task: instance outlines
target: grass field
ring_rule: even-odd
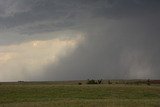
[[[1,84],[0,87],[0,107],[136,107],[160,107],[160,86],[158,85],[153,85],[149,86],[145,85],[127,85],[121,84],[109,85],[105,84],[99,85],[66,85],[58,84],[60,85],[50,84],[13,84],[9,83],[11,84]]]

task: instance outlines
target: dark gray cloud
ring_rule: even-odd
[[[160,0],[66,0],[0,0],[0,44],[2,45],[15,44],[33,40],[39,40],[50,39],[58,36],[50,36],[38,35],[45,32],[67,31],[66,30],[78,31],[85,33],[85,42],[78,47],[72,54],[67,57],[61,59],[58,65],[50,64],[43,69],[47,72],[40,77],[35,77],[36,80],[56,80],[77,79],[98,78],[102,78],[106,79],[111,78],[151,78],[160,79],[160,66],[159,68],[160,58],[159,56],[160,52],[160,36],[159,38],[160,32],[159,30],[160,26],[159,18],[160,19]]]
[[[69,57],[62,59],[59,65],[55,67],[51,64],[47,69],[48,73],[47,74],[48,79],[78,79],[95,78],[114,79],[119,78],[117,79],[131,78],[135,79],[136,78],[143,78],[145,79],[150,78],[154,78],[159,79],[159,61],[160,61],[158,53],[160,52],[159,47],[159,43],[160,37],[157,36],[160,34],[158,31],[151,31],[149,25],[150,24],[143,23],[139,20],[130,20],[110,21],[101,23],[101,25],[108,29],[104,29],[100,27],[98,28],[95,26],[87,25],[91,27],[86,30],[88,30],[87,43],[83,44]]]

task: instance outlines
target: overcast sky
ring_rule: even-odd
[[[16,81],[20,80],[31,81],[65,80],[98,79],[160,79],[160,0],[0,0],[0,81]]]

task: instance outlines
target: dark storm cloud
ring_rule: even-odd
[[[146,1],[140,0],[134,0],[130,1],[124,0],[120,1],[116,0],[110,1],[112,0],[98,0],[100,1],[94,0],[96,1],[90,0],[85,1],[83,0],[71,0],[67,1],[57,0],[46,0],[48,1],[42,0],[18,0],[20,1],[11,0],[7,1],[1,0],[0,4],[2,5],[6,5],[8,6],[4,6],[1,10],[2,11],[0,15],[0,28],[11,28],[17,26],[21,26],[21,27],[26,24],[31,24],[35,22],[49,20],[53,22],[50,25],[54,28],[50,30],[54,30],[55,27],[61,29],[59,28],[67,27],[75,25],[80,24],[81,21],[85,21],[87,19],[85,18],[100,17],[113,18],[134,16],[135,17],[140,14],[145,14],[157,12],[159,8],[159,1],[157,0],[152,1],[148,0]],[[41,25],[37,26],[33,30],[29,29],[25,29],[29,32],[34,32],[34,30],[38,30]],[[46,28],[46,25],[44,28],[39,30],[40,31]]]
[[[71,79],[102,78],[113,79],[120,78],[118,79],[131,78],[154,78],[159,79],[159,63],[160,59],[158,53],[160,52],[159,48],[160,44],[159,43],[160,37],[157,36],[160,34],[158,31],[150,31],[150,27],[145,27],[150,25],[136,20],[136,26],[134,20],[120,20],[120,21],[101,23],[102,26],[106,26],[107,29],[99,28],[94,29],[94,26],[88,28],[89,33],[88,34],[87,42],[78,48],[75,53],[60,62],[59,66],[54,67],[53,65],[48,66],[46,71],[51,71],[47,75],[48,78],[53,79]],[[131,23],[126,23],[129,21]],[[141,23],[141,26],[138,24]]]
[[[37,80],[43,79],[44,80],[57,80],[76,79],[99,78],[122,78],[153,78],[160,79],[160,66],[159,68],[160,58],[159,56],[160,52],[160,35],[160,30],[159,32],[160,24],[160,6],[159,8],[160,2],[159,0],[18,0],[20,1],[12,0],[1,0],[0,5],[6,5],[0,8],[0,31],[12,32],[16,32],[15,36],[8,35],[6,38],[6,35],[0,35],[1,39],[0,44],[10,44],[33,40],[40,39],[45,39],[44,36],[33,36],[45,32],[50,32],[70,30],[74,30],[85,33],[85,42],[78,47],[74,53],[67,57],[61,59],[58,65],[50,64],[43,69],[47,72],[41,77],[36,77]],[[49,36],[51,37],[46,37],[48,39],[54,38],[54,36]],[[11,8],[7,7],[11,5]],[[6,41],[1,40],[3,39]]]

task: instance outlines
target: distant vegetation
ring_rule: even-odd
[[[97,80],[91,79],[87,79],[89,80],[74,81],[41,81],[39,82],[25,81],[9,82],[0,82],[0,85],[7,84],[12,84],[10,85],[17,84],[27,84],[25,85],[30,84],[45,84],[50,85],[48,84],[53,85],[53,84],[55,85],[60,85],[58,84],[66,85],[64,84],[73,85],[78,84],[78,85],[93,84],[106,84],[111,85],[118,84],[133,85],[149,85],[160,84],[160,80],[153,80],[149,79],[143,80],[144,79],[140,80],[103,80],[101,79]]]
[[[160,84],[160,80],[149,80],[151,79],[143,80],[101,80],[103,79],[98,80],[90,79],[92,80],[88,79],[86,83],[87,84],[103,84],[101,83],[106,84],[119,84],[134,85],[140,85],[144,84],[148,85],[155,84]]]
[[[102,84],[102,78],[101,80],[97,80],[97,81],[93,79],[91,80],[88,79],[87,82],[87,84]]]

